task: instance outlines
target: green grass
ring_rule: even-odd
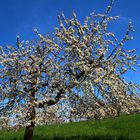
[[[73,123],[68,123],[60,125],[56,125],[44,126],[36,127],[34,133],[34,140],[140,140],[140,114],[136,114],[138,115],[132,115],[122,116],[118,118],[113,119],[109,119],[94,121],[85,121]],[[23,138],[24,133],[24,129],[22,129],[17,132],[11,131],[0,131],[0,140],[22,140]]]

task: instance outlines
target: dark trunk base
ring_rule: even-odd
[[[34,125],[29,125],[31,126],[27,126],[25,131],[24,140],[33,140],[33,137]]]

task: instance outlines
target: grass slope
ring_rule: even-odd
[[[122,116],[118,118],[113,119],[109,119],[94,121],[85,121],[72,123],[68,123],[60,125],[56,125],[44,126],[36,127],[34,133],[34,140],[140,140],[140,114],[136,114],[138,115],[132,115]],[[24,133],[24,129],[22,129],[17,132],[12,131],[6,132],[8,131],[0,131],[0,140],[22,140],[23,138]]]

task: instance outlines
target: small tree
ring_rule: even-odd
[[[54,36],[50,36],[48,35],[44,36],[35,31],[38,36],[37,42],[32,42],[26,41],[25,43],[19,39],[19,35],[17,38],[17,46],[11,46],[0,48],[0,60],[1,64],[0,77],[0,114],[14,118],[19,117],[26,126],[24,140],[31,140],[33,135],[33,130],[35,125],[36,113],[36,108],[43,108],[46,106],[56,105],[64,95],[75,91],[76,90],[80,90],[84,95],[86,89],[88,90],[94,87],[99,89],[101,98],[107,103],[114,102],[113,98],[120,107],[122,103],[127,107],[131,106],[138,98],[137,92],[140,88],[138,84],[128,83],[122,79],[121,75],[125,73],[136,65],[139,58],[135,53],[135,50],[125,50],[122,45],[128,40],[133,38],[129,35],[133,30],[132,23],[130,22],[126,33],[121,41],[118,41],[113,33],[108,31],[108,23],[117,19],[117,17],[108,16],[114,0],[111,0],[110,4],[107,8],[104,14],[99,14],[93,13],[88,18],[87,16],[83,24],[78,21],[74,12],[73,13],[73,17],[70,19],[65,18],[63,12],[59,17],[58,15],[59,28],[55,28]],[[87,83],[91,84],[89,87]]]
[[[64,122],[63,116],[59,113],[59,108],[61,108],[57,105],[54,106],[44,107],[45,108],[36,110],[36,117],[35,122],[36,120],[36,125],[45,125],[56,124],[60,124]]]
[[[9,128],[9,118],[1,116],[0,119],[0,131],[1,129],[5,129]]]

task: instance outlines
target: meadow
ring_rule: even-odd
[[[140,140],[140,114],[135,114],[133,115],[128,115],[115,118],[100,120],[93,121],[93,120],[88,121],[74,122],[67,123],[59,125],[38,126],[36,128],[35,126],[34,136],[34,140]],[[0,131],[0,140],[22,140],[24,135],[24,129],[21,129],[16,132],[12,130],[8,131],[6,130]]]

